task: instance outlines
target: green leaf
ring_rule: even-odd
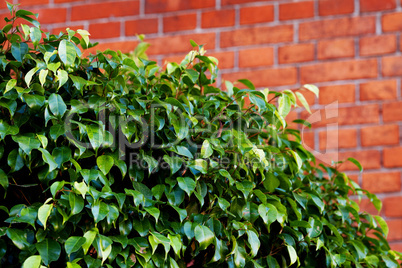
[[[202,143],[201,153],[201,157],[204,158],[208,158],[213,154],[213,150],[208,140],[204,140],[203,145]]]
[[[43,204],[38,210],[38,219],[42,224],[43,225],[45,230],[46,230],[46,224],[49,217],[51,213],[53,206],[54,205],[48,204]]]
[[[351,162],[357,166],[359,168],[360,172],[363,172],[363,168],[359,162],[359,161],[354,158],[350,157],[347,159],[347,160]]]
[[[271,173],[266,173],[265,176],[265,180],[263,181],[263,185],[265,189],[272,193],[272,191],[273,193],[278,186],[279,188],[280,183],[279,179],[273,174]]]
[[[297,253],[293,247],[289,245],[287,245],[287,247],[290,259],[290,265],[294,264],[297,260],[298,258]]]
[[[358,255],[358,260],[362,260],[363,259],[367,256],[368,252],[368,250],[366,246],[360,241],[354,240],[347,242],[351,244],[352,244],[356,251]]]
[[[278,102],[278,111],[281,117],[282,116],[284,118],[288,115],[291,109],[291,103],[288,95],[284,94],[283,94],[279,97]]]
[[[276,221],[278,214],[278,212],[275,206],[271,204],[260,204],[258,208],[258,212],[261,218],[263,219],[264,223],[268,225],[268,226],[275,221]]]
[[[68,80],[68,73],[66,71],[59,69],[57,70],[57,74],[56,76],[59,81],[59,84],[58,89],[64,85]]]
[[[48,70],[42,69],[39,73],[39,80],[42,86],[43,86],[46,81],[47,76],[48,74]]]
[[[9,91],[13,89],[15,86],[17,82],[18,81],[14,79],[10,79],[7,83],[6,86],[6,90],[5,88],[4,94]]]
[[[85,196],[88,191],[88,188],[84,181],[79,183],[78,182],[74,182],[74,188],[77,189],[82,196],[83,199],[85,199]]]
[[[249,88],[249,89],[254,90],[255,90],[255,87],[252,82],[246,79],[239,79],[238,81],[240,82]]]
[[[308,236],[312,238],[318,237],[321,233],[323,229],[323,226],[321,222],[317,220],[316,220],[312,217],[310,217],[308,223],[311,227],[306,229],[307,231]]]
[[[43,262],[46,266],[52,262],[58,260],[60,256],[61,250],[60,244],[54,240],[50,239],[44,239],[44,240],[40,242],[35,245],[41,257]]]
[[[55,148],[52,152],[52,156],[53,156],[55,161],[58,165],[58,168],[61,168],[63,164],[71,159],[71,155],[72,153],[70,148],[65,146],[61,147],[59,147]]]
[[[196,186],[196,182],[192,179],[188,177],[178,177],[177,179],[179,187],[184,191],[186,192],[189,197],[194,191]]]
[[[293,156],[297,165],[299,171],[302,168],[303,162],[299,155],[295,151],[291,150],[288,151],[293,155]]]
[[[42,262],[41,256],[37,255],[35,255],[27,258],[24,262],[22,266],[22,268],[39,268],[41,265],[41,260]]]
[[[377,222],[381,228],[383,233],[386,239],[386,237],[387,237],[389,233],[389,229],[387,224],[385,220],[380,216],[378,215],[374,215],[375,218]]]
[[[208,246],[214,242],[215,235],[214,234],[209,228],[203,225],[197,225],[194,230],[195,238],[199,243],[200,244],[199,249],[199,250],[203,250],[207,248]]]
[[[85,242],[82,246],[85,255],[86,253],[87,255],[88,250],[92,244],[95,238],[99,232],[100,231],[96,228],[92,228],[85,233],[83,237],[87,240]]]
[[[158,223],[158,219],[160,215],[160,210],[158,208],[152,207],[148,207],[143,209],[145,210],[145,211],[155,218],[156,223]]]
[[[41,30],[36,27],[31,27],[30,30],[30,35],[31,41],[32,41],[34,46],[36,46],[40,42],[42,35]]]
[[[92,205],[91,209],[95,222],[96,223],[97,223],[102,220],[106,217],[109,211],[109,208],[106,203],[102,202],[99,200]]]
[[[314,85],[308,84],[303,85],[304,88],[312,92],[316,95],[317,99],[319,96],[319,89]]]
[[[250,246],[251,250],[251,256],[252,258],[256,256],[260,247],[261,244],[257,234],[253,231],[252,230],[248,230],[246,231],[248,238],[248,242]]]
[[[311,115],[311,111],[308,103],[304,96],[304,95],[299,92],[295,92],[296,96],[297,94],[298,99],[300,102]]]
[[[65,65],[69,66],[73,65],[77,54],[74,46],[71,42],[64,39],[64,40],[61,41],[58,48],[58,52],[60,59]]]
[[[11,169],[11,172],[14,172],[20,170],[25,165],[24,162],[23,158],[22,158],[17,149],[13,149],[15,150],[11,151],[9,155],[8,154],[7,162]]]
[[[103,132],[100,126],[96,125],[87,125],[86,128],[88,136],[88,137],[93,148],[96,149],[103,145]]]
[[[114,158],[108,155],[102,155],[97,158],[96,162],[99,168],[105,176],[106,175],[107,175],[112,167],[113,167],[114,163]]]
[[[75,193],[70,193],[69,196],[69,202],[71,210],[71,215],[75,215],[79,213],[83,210],[84,206],[84,201],[81,196],[77,195],[73,194]]]
[[[67,254],[70,256],[70,254],[77,251],[82,248],[86,241],[86,238],[82,237],[72,236],[67,239],[64,246]]]
[[[26,134],[28,135],[21,135],[13,136],[12,139],[16,142],[17,142],[20,148],[28,155],[30,154],[33,149],[38,149],[41,145],[40,141],[37,139],[32,135]]]
[[[43,161],[47,163],[49,165],[49,169],[48,172],[50,172],[57,168],[58,166],[58,165],[55,161],[52,155],[46,150],[42,148],[38,148],[42,153],[42,157]]]
[[[54,93],[50,95],[48,100],[49,104],[50,111],[57,117],[62,117],[66,111],[67,109],[67,107],[63,100],[61,96],[55,93]]]
[[[44,96],[39,95],[23,94],[23,96],[28,106],[32,109],[38,109],[44,106],[46,101]]]
[[[27,85],[27,87],[29,87],[33,76],[39,69],[39,67],[35,67],[31,69],[25,76],[25,81]]]
[[[6,190],[8,188],[9,182],[7,174],[1,169],[0,170],[0,185]]]
[[[88,46],[89,42],[89,37],[87,37],[91,34],[88,31],[80,29],[78,29],[77,31],[78,35],[79,33],[87,46]]]
[[[20,42],[22,43],[12,43],[11,47],[11,51],[12,55],[17,61],[22,62],[22,61],[24,57],[28,52],[29,50],[28,44],[24,43]]]

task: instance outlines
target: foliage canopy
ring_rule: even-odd
[[[142,41],[131,56],[109,50],[83,57],[81,50],[92,46],[85,30],[71,31],[55,35],[42,32],[34,14],[8,4],[11,15],[0,32],[0,194],[2,199],[0,209],[0,262],[2,267],[108,267],[298,267],[398,267],[399,253],[391,251],[385,238],[389,229],[381,217],[359,212],[359,206],[348,195],[367,196],[380,211],[381,203],[375,196],[360,188],[344,174],[333,168],[315,164],[315,157],[301,146],[299,130],[288,128],[285,119],[291,108],[297,105],[296,99],[309,109],[304,97],[297,91],[257,91],[249,80],[241,80],[235,84],[226,81],[226,92],[216,87],[217,59],[205,55],[204,48],[192,42],[194,48],[180,64],[168,63],[165,71],[144,55],[147,44]],[[318,95],[318,88],[306,84],[307,88]],[[245,98],[250,100],[251,105],[245,106]],[[309,124],[298,119],[297,123]]]

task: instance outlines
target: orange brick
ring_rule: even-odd
[[[353,57],[355,54],[354,40],[349,38],[347,39],[336,39],[319,41],[317,45],[317,53],[318,59],[329,59],[347,57]]]
[[[319,5],[319,15],[322,16],[334,15],[343,14],[348,14],[353,13],[354,9],[354,2],[349,0],[320,0],[318,1]]]
[[[274,49],[271,47],[264,47],[262,48],[249,49],[241,50],[239,52],[239,66],[240,68],[265,66],[273,65],[274,61]]]
[[[67,12],[66,8],[43,8],[36,10],[32,10],[33,13],[37,13],[39,14],[38,19],[39,20],[41,24],[49,24],[54,23],[65,22],[67,17]],[[26,23],[26,21],[23,22]]]
[[[380,35],[382,36],[363,37],[361,38],[359,43],[360,49],[360,55],[365,56],[380,55],[390,53],[392,53],[396,51],[396,36],[394,35]]]
[[[130,20],[125,22],[125,35],[128,36],[133,36],[137,34],[144,34],[157,33],[158,31],[158,19],[154,19],[150,18],[152,19],[144,19]]]
[[[377,11],[384,10],[394,9],[396,7],[396,3],[395,0],[360,0],[360,11],[363,12]]]
[[[399,13],[394,13],[386,14],[382,16],[382,29],[384,32],[395,31],[401,31],[402,29],[402,12],[397,12]]]
[[[376,126],[365,127],[361,129],[361,142],[362,146],[371,146],[390,145],[399,144],[399,125],[380,125]]]
[[[264,0],[222,0],[222,5],[231,5],[235,4],[252,3],[262,1],[266,1]]]
[[[245,28],[232,31],[226,31],[221,33],[221,47],[241,46],[262,44],[273,43],[288,42],[293,40],[293,25],[280,25],[282,26],[264,27],[259,27]]]
[[[388,168],[397,167],[402,167],[402,147],[394,147],[390,148],[384,148],[383,152],[384,166]]]
[[[18,0],[18,4],[21,4],[21,6],[25,7],[25,6],[40,5],[48,4],[49,2],[49,0]],[[7,1],[11,3],[14,1]]]
[[[336,130],[332,130],[320,131],[319,134],[319,144],[320,150],[324,150],[324,151],[332,149],[347,148],[353,148],[357,146],[357,130],[355,129],[340,129]]]
[[[400,219],[394,219],[390,220],[387,220],[387,222],[389,229],[389,234],[387,238],[388,241],[402,240],[402,220]]]
[[[366,198],[360,200],[362,201],[359,204],[360,211],[363,212],[370,213],[372,215],[378,215],[378,211],[374,206],[370,200]]]
[[[119,37],[120,35],[120,22],[108,22],[106,23],[98,23],[90,24],[89,29],[90,34],[91,32],[91,38],[94,39],[99,39],[108,38]]]
[[[314,16],[314,2],[312,1],[307,1],[303,2],[288,3],[280,4],[279,7],[279,19],[282,20],[289,20],[294,19],[309,18]]]
[[[387,57],[383,57],[382,60],[382,75],[385,76],[401,76],[402,74],[402,56],[391,56]]]
[[[310,131],[302,131],[301,135],[303,147],[308,148],[314,149],[315,147],[315,141],[314,132]]]
[[[53,0],[54,3],[60,3],[73,2],[82,1],[80,0]],[[25,0],[28,1],[30,0]]]
[[[278,53],[278,59],[280,64],[286,63],[290,63],[301,62],[310,61],[314,60],[314,44],[293,44],[295,45],[291,45],[280,47],[279,46]]]
[[[197,24],[197,14],[193,13],[191,14],[176,15],[163,18],[163,31],[166,32],[172,32],[184,30],[188,30],[195,29]]]
[[[368,60],[357,60],[341,61],[324,63],[320,63],[312,65],[306,66],[302,66],[300,70],[302,83],[312,83],[329,81],[344,80],[354,79],[369,78],[377,78],[377,59],[370,59]]]
[[[139,0],[134,0],[132,1],[117,1],[96,3],[79,5],[76,5],[71,8],[71,21],[80,20],[88,20],[102,18],[119,17],[126,16],[135,15],[139,14]],[[97,12],[90,12],[91,10]]]
[[[336,101],[340,103],[347,103],[354,102],[355,100],[355,85],[351,84],[346,84],[344,85],[339,85],[323,86],[318,89],[320,89],[319,96],[319,103],[322,104],[327,104],[332,103]]]
[[[351,162],[350,161],[346,161],[346,159],[350,157],[357,159],[365,170],[375,169],[379,169],[381,166],[381,155],[379,151],[377,150],[370,150],[364,151],[358,150],[360,151],[353,151],[343,152],[339,154],[339,159],[341,160],[345,160],[345,161],[340,167],[340,170],[343,171],[350,170],[350,171],[354,170],[355,171],[359,170],[357,166]],[[364,186],[364,182],[363,180],[363,184]],[[364,177],[364,172],[363,175]]]
[[[139,42],[137,41],[122,41],[118,42],[115,41],[111,42],[102,42],[96,46],[92,48],[85,50],[83,54],[84,56],[89,55],[89,53],[95,54],[97,50],[103,51],[107,49],[113,50],[116,51],[118,50],[124,53],[127,53],[132,51],[135,49]]]
[[[197,9],[215,7],[215,0],[205,0],[201,1],[197,0],[188,0],[184,1],[180,0],[168,0],[170,1],[162,0],[149,0],[145,1],[145,13],[149,14],[150,13],[162,13],[182,10]]]
[[[364,101],[369,100],[391,100],[396,98],[397,96],[397,81],[395,80],[382,80],[380,81],[374,81],[360,84],[360,100]]]
[[[402,243],[398,242],[400,243],[396,242],[390,242],[389,244],[391,248],[391,250],[398,251],[398,252],[402,252]]]
[[[234,52],[216,52],[209,54],[209,55],[214,57],[218,59],[219,63],[218,62],[218,67],[221,69],[230,69],[234,68]]]
[[[167,52],[171,54],[178,53],[186,53],[192,49],[192,47],[189,41],[190,39],[194,40],[198,44],[205,44],[206,49],[215,49],[215,33],[205,33],[203,34],[193,34],[179,35],[169,36],[152,39],[147,40],[151,45],[147,52],[148,55],[166,54]]]
[[[297,83],[297,69],[293,67],[286,67],[288,68],[272,69],[267,69],[247,71],[232,73],[223,74],[222,77],[225,80],[233,81],[246,78],[253,82],[256,87],[266,87],[288,85],[293,85]]]
[[[383,201],[383,211],[386,217],[402,217],[402,206],[399,204],[402,204],[402,196],[397,196],[393,197],[386,197]]]
[[[77,31],[79,29],[84,29],[84,25],[79,25],[73,26],[69,25],[69,26],[53,28],[52,31],[53,34],[57,35],[61,32],[66,32],[66,28],[70,28],[72,30]],[[44,30],[42,27],[41,30]],[[90,37],[91,39],[91,36]]]
[[[402,119],[402,102],[400,101],[398,102],[394,102],[383,104],[383,119],[385,122],[396,121],[401,121]]]
[[[274,9],[272,5],[265,5],[267,6],[262,6],[244,7],[240,9],[240,24],[253,24],[265,22],[269,22],[274,20]]]
[[[299,36],[300,40],[308,40],[326,38],[332,37],[349,36],[357,36],[371,33],[375,33],[375,17],[354,17],[350,18],[331,19],[309,22],[301,23],[299,27]]]
[[[362,188],[367,190],[373,193],[396,192],[401,190],[401,172],[377,172],[375,173],[363,173],[362,178],[363,176],[363,181]]]
[[[203,29],[204,28],[222,27],[233,26],[235,22],[235,14],[234,10],[230,9],[232,10],[218,10],[210,11],[202,13],[201,25]]]

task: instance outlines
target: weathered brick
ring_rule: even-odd
[[[71,21],[82,20],[88,20],[102,18],[119,17],[126,16],[135,15],[139,14],[139,0],[134,0],[132,1],[120,1],[106,2],[86,4],[73,6],[71,9]],[[90,12],[91,10],[97,12]]]
[[[349,36],[357,36],[366,34],[375,33],[375,17],[350,17],[346,18],[342,18],[322,20],[310,22],[301,23],[299,27],[299,36],[300,40],[306,40],[326,38],[332,37]]]
[[[383,150],[383,154],[384,166],[388,168],[397,167],[402,167],[402,147],[393,147],[391,148],[384,148]]]
[[[240,9],[240,24],[244,25],[245,24],[253,24],[265,22],[269,22],[274,20],[274,10],[273,5],[263,5],[265,6],[260,6],[244,7]]]
[[[187,14],[177,15],[165,17],[163,19],[163,31],[166,32],[172,32],[186,30],[191,30],[196,28],[197,24],[197,15],[194,13],[190,13],[192,14]]]
[[[363,179],[362,188],[367,190],[373,193],[396,192],[401,190],[401,172],[383,172],[367,173],[367,172],[362,175]]]
[[[244,28],[232,31],[225,31],[221,33],[221,46],[225,47],[251,45],[273,43],[288,42],[293,40],[293,25],[280,25],[282,26],[264,27],[260,27]]]
[[[391,241],[402,240],[402,219],[389,219],[391,220],[387,220],[388,227],[389,229],[389,233],[387,239],[389,241]]]
[[[233,81],[246,78],[253,82],[256,87],[266,87],[288,85],[293,85],[297,83],[297,69],[293,67],[286,67],[288,68],[270,69],[264,69],[231,73],[223,74],[222,77],[225,80]]]
[[[240,50],[239,53],[239,67],[242,68],[253,67],[266,66],[273,65],[274,61],[274,49],[271,47],[264,47],[260,48],[248,49]]]
[[[402,217],[402,206],[398,205],[401,204],[402,204],[402,196],[396,196],[394,197],[386,197],[383,201],[383,211],[386,217]]]
[[[284,47],[279,47],[278,52],[278,59],[280,64],[287,63],[292,63],[310,61],[314,60],[314,44],[292,44],[294,45],[282,46]]]
[[[282,20],[286,20],[297,19],[313,17],[314,15],[314,2],[312,1],[306,1],[302,2],[288,3],[280,4],[279,7],[279,19]]]
[[[351,84],[347,84],[343,85],[337,85],[323,86],[318,89],[320,89],[319,96],[319,103],[322,104],[328,104],[332,103],[336,101],[340,103],[353,103],[355,100],[355,85]]]
[[[334,15],[343,14],[348,14],[353,13],[354,9],[354,1],[346,0],[320,0],[318,1],[319,5],[319,15],[322,16]]]
[[[145,1],[145,13],[161,13],[175,11],[184,10],[197,9],[206,8],[210,8],[215,6],[215,0],[205,0],[201,1],[197,0],[188,0],[184,1],[180,0],[168,0],[170,1],[162,0],[149,0]]]
[[[402,29],[402,12],[397,12],[399,13],[394,13],[384,14],[382,17],[382,29],[384,32],[397,31],[401,31]]]
[[[379,125],[377,126],[373,126],[365,127],[361,129],[361,142],[362,146],[371,146],[392,145],[399,144],[399,125]]]
[[[335,130],[330,130],[320,131],[319,134],[319,146],[320,150],[324,150],[324,151],[332,149],[349,148],[353,148],[357,146],[357,130],[355,129],[339,129]]]
[[[382,75],[385,76],[401,76],[402,74],[402,56],[391,56],[387,57],[383,57],[382,60]]]
[[[233,26],[235,22],[235,13],[233,9],[229,9],[231,10],[218,10],[210,11],[202,13],[201,25],[203,29],[204,28],[222,27]]]
[[[359,42],[360,50],[360,55],[365,56],[381,55],[383,54],[394,53],[396,50],[396,36],[394,35],[379,35],[381,36],[362,37]]]
[[[386,103],[384,103],[382,109],[383,107],[383,119],[385,122],[396,121],[402,121],[402,102],[400,101],[396,102]]]
[[[300,71],[301,73],[301,83],[312,83],[329,81],[344,80],[354,79],[369,78],[373,78],[377,77],[377,59],[369,59],[367,60],[356,60],[340,61],[324,63],[320,63],[312,65],[306,66],[301,67]]]
[[[397,81],[395,80],[381,80],[379,81],[373,81],[360,84],[360,100],[364,101],[369,100],[391,100],[396,98],[397,96]]]
[[[144,19],[130,20],[125,22],[125,35],[128,36],[133,36],[137,34],[146,34],[157,33],[158,31],[158,19],[154,18],[149,18],[151,19]]]
[[[362,12],[366,12],[377,11],[394,9],[396,6],[396,1],[394,0],[360,0],[360,11]]]
[[[350,38],[346,38],[348,39],[339,39],[323,40],[318,42],[317,47],[317,55],[318,59],[322,60],[323,59],[330,59],[346,57],[353,57],[355,54],[354,40]]]
[[[104,23],[94,23],[90,24],[89,29],[90,34],[91,32],[91,38],[94,39],[108,38],[119,37],[120,35],[120,22],[108,22]]]

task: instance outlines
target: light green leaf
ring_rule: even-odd
[[[101,170],[104,175],[107,175],[112,167],[113,167],[114,163],[114,158],[108,155],[102,155],[98,157],[96,161],[97,164],[99,169]]]
[[[250,246],[251,250],[251,256],[252,258],[256,256],[260,247],[261,244],[259,239],[257,233],[251,230],[247,230],[246,232],[248,237],[248,242]]]
[[[9,183],[7,174],[1,169],[0,170],[0,185],[6,190],[8,187]]]
[[[283,94],[279,97],[278,102],[278,111],[281,117],[282,116],[284,118],[288,115],[291,109],[291,103],[288,95],[284,94]]]
[[[58,166],[58,165],[55,161],[52,155],[46,150],[42,148],[38,148],[42,153],[42,157],[43,161],[47,163],[49,165],[49,169],[48,172],[50,172],[57,168]]]
[[[349,157],[347,160],[351,162],[356,165],[359,169],[360,172],[363,172],[363,168],[358,160],[354,159],[356,158]]]
[[[49,217],[51,213],[53,206],[52,204],[43,204],[38,210],[38,219],[42,224],[43,225],[45,230],[46,230],[46,226],[47,220]]]
[[[89,41],[89,37],[87,37],[91,34],[88,31],[80,29],[79,30],[78,28],[77,33],[81,35],[82,38],[88,47]]]
[[[323,229],[323,226],[321,222],[316,220],[312,217],[310,217],[308,223],[311,227],[306,229],[308,236],[312,238],[318,237],[321,233]]]
[[[381,228],[384,234],[385,238],[387,237],[389,233],[389,229],[387,224],[385,220],[380,216],[378,215],[374,215],[374,216],[377,221],[377,222]]]
[[[200,250],[205,250],[208,246],[214,242],[215,235],[214,234],[209,228],[203,225],[197,225],[194,230],[195,238],[199,243],[200,244],[199,249]]]
[[[317,87],[314,85],[308,84],[303,85],[304,88],[312,92],[316,95],[317,99],[319,96],[319,91],[318,87]]]
[[[63,100],[61,96],[55,93],[54,93],[50,95],[48,100],[49,104],[50,111],[57,117],[62,117],[66,111],[67,109],[67,107]]]
[[[91,209],[95,222],[96,223],[97,223],[102,220],[106,217],[109,211],[109,208],[107,204],[99,200],[92,205]]]
[[[302,168],[303,162],[299,155],[295,151],[291,150],[288,151],[293,155],[293,156],[297,165],[299,171]]]
[[[42,85],[46,82],[46,78],[48,74],[48,70],[42,69],[39,73],[39,80],[42,86],[44,86]]]
[[[208,158],[213,154],[213,150],[208,140],[204,140],[203,145],[202,143],[201,153],[201,157],[204,158]]]
[[[12,136],[12,139],[16,142],[17,142],[20,148],[28,155],[30,154],[33,149],[38,149],[41,145],[40,141],[37,139],[32,135],[26,134],[28,135],[20,135]]]
[[[88,188],[84,181],[83,181],[79,183],[78,182],[74,182],[74,188],[77,189],[82,196],[83,199],[85,199],[85,196],[88,190]]]
[[[290,263],[289,267],[290,266],[296,262],[298,258],[297,253],[293,247],[289,245],[287,245],[287,247],[290,259]]]
[[[86,254],[87,254],[88,249],[89,249],[98,233],[99,233],[99,230],[96,228],[92,228],[85,233],[83,237],[87,240],[85,242],[82,246],[85,255]]]
[[[71,192],[69,195],[69,202],[71,210],[71,214],[69,215],[76,215],[82,211],[84,207],[84,201],[82,197]]]
[[[88,136],[88,137],[93,148],[96,149],[100,147],[103,143],[103,132],[100,126],[98,125],[87,125],[86,128]]]
[[[22,268],[39,268],[41,265],[41,260],[42,262],[41,256],[37,255],[35,255],[27,258],[24,262],[22,266]]]
[[[196,182],[192,179],[188,177],[178,177],[177,179],[179,187],[184,191],[186,192],[189,197],[194,191],[196,186]]]
[[[76,57],[76,51],[74,46],[71,42],[64,39],[64,40],[61,41],[58,48],[58,53],[61,60],[65,65],[69,66],[73,65]]]
[[[59,81],[59,84],[58,89],[64,85],[68,80],[68,73],[65,71],[61,69],[59,69],[57,70],[57,74],[56,76]]]
[[[67,254],[69,255],[72,253],[77,251],[82,248],[86,241],[86,238],[82,237],[72,236],[67,239],[64,246]]]
[[[7,83],[6,86],[6,90],[5,88],[4,94],[9,91],[13,89],[15,86],[17,82],[18,81],[14,79],[10,79]]]
[[[143,209],[149,213],[149,214],[155,218],[156,223],[158,223],[158,219],[160,214],[160,210],[158,208],[154,207],[148,207]]]
[[[299,92],[295,92],[296,96],[297,94],[298,99],[300,102],[305,108],[310,114],[311,112],[311,111],[308,103],[304,96],[304,95]]]
[[[42,34],[39,28],[35,27],[31,27],[30,30],[30,35],[31,41],[32,41],[34,46],[36,47],[36,46],[40,41],[42,37]]]
[[[267,203],[268,204],[260,204],[258,208],[258,212],[261,218],[263,219],[264,223],[268,225],[268,226],[275,221],[276,221],[278,214],[278,212],[275,206]]]
[[[33,76],[39,69],[39,67],[35,67],[33,68],[27,73],[26,73],[25,77],[25,81],[27,85],[27,87],[29,87]]]

